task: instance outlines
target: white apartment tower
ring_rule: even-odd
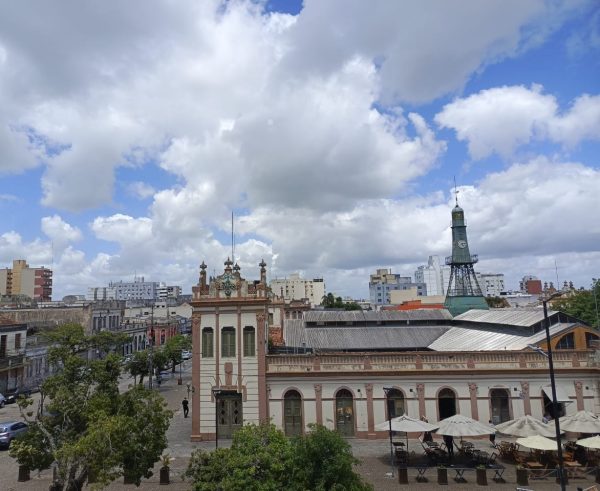
[[[283,279],[276,278],[271,281],[270,286],[273,293],[287,301],[307,299],[312,306],[321,304],[322,300],[325,295],[325,285],[322,278],[316,278],[311,280],[303,279],[298,273],[294,273]]]
[[[427,287],[427,295],[446,295],[447,290],[450,277],[450,266],[441,265],[438,255],[432,255],[434,256],[429,256],[427,265],[419,266],[415,272],[415,283],[425,283]]]

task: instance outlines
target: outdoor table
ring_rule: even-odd
[[[466,483],[467,481],[465,477],[464,478],[464,473],[467,471],[472,471],[476,469],[472,467],[450,467],[448,468],[454,470],[456,474],[454,478],[455,482],[460,483]]]
[[[581,464],[575,461],[574,462],[568,461],[564,461],[563,464],[567,472],[567,476],[571,478],[583,477],[580,472]]]
[[[524,465],[532,471],[531,478],[534,479],[542,479],[544,478],[541,472],[545,469],[544,465],[538,462],[531,461],[527,461]]]
[[[505,483],[505,481],[503,477],[503,474],[506,468],[502,465],[498,464],[492,464],[487,467],[491,470],[494,470],[494,475],[492,478],[492,480],[498,483]]]
[[[425,474],[426,470],[427,472],[428,466],[419,466],[415,467],[418,473],[416,478],[417,482],[428,482],[427,477],[426,479]]]

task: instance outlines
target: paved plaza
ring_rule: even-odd
[[[171,466],[171,485],[161,486],[158,481],[158,463],[153,477],[143,481],[139,489],[148,490],[175,491],[192,489],[190,483],[182,481],[181,474],[186,468],[189,457],[194,449],[201,448],[209,450],[214,448],[215,442],[192,443],[188,440],[191,430],[191,418],[183,418],[181,401],[187,394],[187,384],[190,380],[191,360],[184,364],[182,385],[177,384],[178,373],[173,377],[167,377],[158,389],[167,401],[174,414],[168,433],[169,448],[166,452],[175,458]],[[354,454],[361,462],[359,469],[365,480],[371,483],[376,490],[426,490],[438,488],[436,469],[432,468],[427,471],[428,482],[416,482],[417,471],[412,469],[409,473],[409,485],[398,484],[396,469],[391,477],[389,446],[388,440],[366,440],[352,439],[351,442]],[[21,483],[17,482],[17,464],[9,455],[7,451],[0,451],[0,491],[47,491],[51,481],[51,472],[33,473],[30,481]],[[507,483],[496,483],[491,479],[493,472],[488,470],[488,488],[500,491],[516,489],[515,467],[507,463],[504,477]],[[455,483],[449,470],[447,488],[458,490],[482,489],[476,484],[474,472],[466,475],[468,483]],[[540,491],[561,489],[552,479],[537,481],[531,481],[528,489]],[[0,422],[19,418],[19,411],[17,405],[13,404],[0,409]],[[586,479],[572,479],[567,489],[571,491],[588,487],[594,484],[594,477],[589,475]],[[127,490],[131,491],[138,489],[133,485],[124,485],[120,479],[106,488],[112,491]],[[490,451],[488,439],[473,440],[477,448]],[[421,446],[418,440],[409,440],[409,449],[421,454]],[[121,386],[124,390],[131,381],[124,379]],[[226,446],[228,442],[218,442],[222,446]]]

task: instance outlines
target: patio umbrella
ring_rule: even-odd
[[[547,437],[551,437],[555,436],[555,430],[554,425],[547,424],[529,415],[525,415],[515,419],[496,425],[497,431],[504,434],[520,437],[525,437],[539,435]]]
[[[529,448],[541,450],[557,450],[557,442],[555,441],[540,435],[536,435],[523,438],[519,438],[515,441],[520,445]]]
[[[600,449],[600,436],[596,436],[590,437],[583,439],[577,441],[576,444],[587,448],[598,449]]]
[[[416,419],[409,417],[406,414],[398,417],[392,418],[391,423],[391,427],[392,431],[411,433],[419,433],[432,431],[438,428],[438,425],[432,424]],[[379,431],[389,431],[389,420],[375,425],[375,429]]]
[[[588,411],[580,411],[574,414],[560,418],[560,427],[566,431],[582,433],[600,433],[600,418]]]
[[[439,422],[439,426],[437,433],[442,435],[459,436],[477,436],[493,434],[497,431],[487,424],[483,424],[476,420],[459,414],[457,414]]]

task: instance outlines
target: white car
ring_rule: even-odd
[[[188,350],[183,350],[182,353],[182,358],[183,360],[187,360],[191,359],[192,355],[192,353]]]

